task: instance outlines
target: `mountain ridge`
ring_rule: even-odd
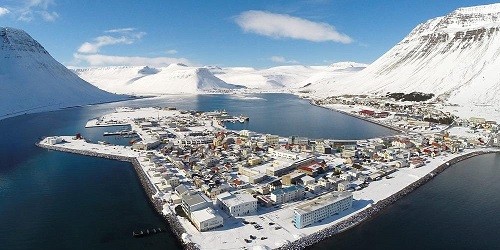
[[[481,100],[496,105],[500,103],[500,86],[499,75],[493,70],[500,68],[500,15],[500,4],[495,4],[493,9],[483,6],[460,8],[447,15],[431,19],[418,25],[401,41],[365,69],[351,76],[339,81],[325,79],[315,82],[311,88],[321,94],[327,90],[332,91],[335,95],[348,94],[384,94],[388,92],[403,92],[407,93],[415,91],[433,93],[441,99],[445,99],[454,103],[469,104]],[[482,14],[473,12],[473,10],[489,10]],[[481,94],[471,94],[472,89],[480,90]]]
[[[114,95],[101,90],[79,78],[64,66],[55,60],[44,47],[23,30],[9,27],[0,27],[0,72],[0,119],[21,114],[52,110],[67,107],[122,100],[128,99],[124,96]]]

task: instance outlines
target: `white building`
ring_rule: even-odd
[[[300,229],[308,226],[318,221],[329,217],[337,214],[342,211],[352,208],[353,197],[352,193],[346,192],[332,192],[314,199],[306,202],[298,206],[294,210],[294,218],[293,222],[295,227]]]
[[[500,133],[498,133],[493,139],[493,146],[495,146],[500,147]]]
[[[274,203],[279,204],[288,202],[294,200],[298,200],[303,199],[304,195],[305,195],[305,191],[304,187],[297,185],[292,185],[294,186],[285,187],[287,188],[276,189],[271,192],[271,199]]]
[[[145,140],[143,141],[137,142],[132,145],[132,148],[138,150],[148,150],[153,149],[159,146],[160,145],[160,141],[158,140]]]
[[[257,199],[248,193],[244,192],[234,192],[232,193],[226,192],[217,196],[216,204],[224,211],[233,217],[247,215],[255,213],[257,209]]]
[[[248,130],[241,130],[239,133],[240,136],[250,138],[255,135],[255,133]]]
[[[223,218],[213,209],[209,207],[204,209],[195,211],[191,213],[191,220],[197,229],[201,232],[206,231],[223,226]]]
[[[307,175],[301,178],[302,185],[303,184],[305,186],[310,185],[315,183],[315,178],[314,178],[310,176]]]
[[[264,140],[265,138],[265,143],[272,146],[280,144],[279,143],[279,136],[277,135],[266,134]]]
[[[169,177],[165,178],[165,182],[166,184],[171,186],[173,188],[178,187],[176,186],[180,185],[180,179],[178,177],[174,176],[173,177]]]
[[[209,207],[213,204],[211,200],[204,194],[200,193],[186,192],[188,193],[184,193],[181,197],[182,201],[182,207],[188,216],[191,216],[191,213],[195,211],[203,209]]]
[[[47,139],[46,139],[48,144],[50,145],[54,145],[62,142],[62,138],[60,137],[47,137]]]
[[[339,183],[338,182],[337,189],[339,191],[346,191],[350,189],[354,189],[357,185],[353,182],[347,181],[343,181]]]
[[[298,160],[299,156],[297,153],[291,152],[287,150],[278,149],[273,151],[273,157],[278,158],[282,158],[292,160]]]

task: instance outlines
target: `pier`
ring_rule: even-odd
[[[154,228],[152,229],[140,230],[134,231],[132,232],[132,236],[135,238],[139,238],[147,236],[149,236],[157,234],[166,232],[164,229],[160,228]]]

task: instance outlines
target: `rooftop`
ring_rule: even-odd
[[[221,217],[215,210],[209,207],[204,209],[192,212],[190,217],[199,222],[205,221],[213,218],[220,217]]]
[[[352,197],[352,193],[348,192],[333,192],[322,196],[320,196],[314,199],[301,204],[297,206],[294,210],[300,214],[304,214],[321,208],[327,206],[331,204],[349,197]]]
[[[235,193],[224,192],[216,197],[228,206],[233,206],[238,205],[243,203],[252,202],[256,201],[256,200],[253,196],[248,193],[244,192],[233,192]]]
[[[299,190],[304,190],[304,187],[297,185],[293,185],[291,186],[279,189],[276,189],[271,192],[271,193],[276,195],[277,194],[283,194],[296,191]]]
[[[198,193],[194,193],[196,194],[187,194],[182,196],[182,198],[187,205],[191,206],[202,203],[209,202],[211,203],[212,202],[206,195]]]

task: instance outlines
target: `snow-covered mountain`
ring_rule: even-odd
[[[299,65],[281,66],[264,69],[256,69],[248,67],[230,67],[226,68],[208,67],[214,75],[228,83],[240,85],[253,89],[280,89],[278,88],[295,89],[300,88],[305,86],[320,79],[325,78],[339,79],[349,75],[366,67],[368,65],[352,62],[341,62],[326,66],[305,66]]]
[[[222,80],[214,76],[207,67],[191,67],[181,64],[172,64],[166,67],[156,68],[151,68],[147,66],[124,66],[80,69],[73,69],[80,77],[100,88],[110,92],[123,94],[144,95],[151,95],[174,94],[187,93],[192,94],[210,91],[221,91],[239,88],[238,86],[228,84]]]
[[[444,99],[456,104],[470,106],[479,105],[483,106],[488,105],[500,107],[500,3],[481,6],[460,8],[445,16],[432,19],[419,25],[406,37],[381,57],[365,69],[349,77],[340,80],[327,78],[316,81],[310,88],[316,91],[318,95],[358,94],[362,93],[381,94],[388,92],[409,92],[416,91],[435,94],[440,99]]]
[[[126,97],[118,96],[101,90],[81,79],[53,58],[40,44],[24,31],[12,28],[0,27],[0,119],[15,115],[56,109],[65,107],[104,102],[115,101]]]

